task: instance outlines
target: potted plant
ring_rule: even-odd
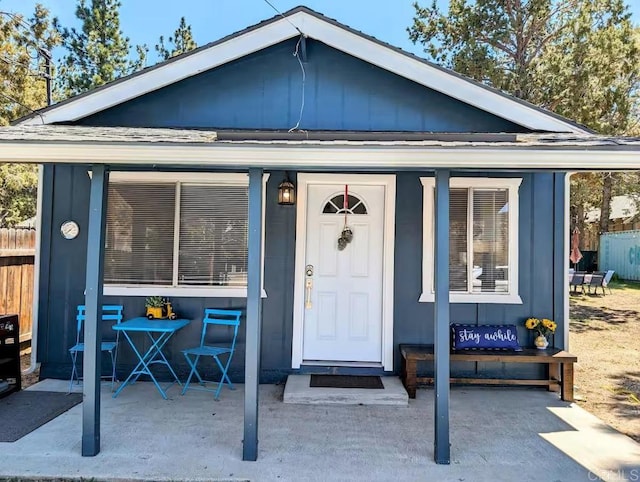
[[[165,305],[165,299],[160,296],[151,296],[145,299],[146,314],[147,318],[151,319],[163,317],[163,309]]]
[[[536,348],[541,349],[546,349],[549,343],[547,337],[555,332],[557,325],[554,321],[548,319],[528,318],[525,323],[526,328],[535,332],[537,335],[534,341]]]

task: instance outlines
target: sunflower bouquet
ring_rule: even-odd
[[[557,327],[557,324],[553,321],[548,319],[528,318],[525,323],[526,328],[536,332],[538,336],[542,336],[546,338],[550,334],[554,334]]]

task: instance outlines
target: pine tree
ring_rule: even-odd
[[[137,47],[138,60],[130,60],[131,44],[121,31],[119,11],[121,4],[118,0],[79,0],[75,14],[82,24],[81,30],[59,27],[62,37],[62,42],[68,53],[62,58],[57,86],[62,95],[66,97],[81,93],[129,74],[142,66],[146,50],[144,46]]]
[[[46,55],[59,43],[60,39],[52,24],[48,10],[41,6],[37,5],[31,18],[26,19],[21,15],[8,12],[0,12],[0,78],[4,81],[0,85],[0,125],[7,125],[14,120],[46,105],[47,98],[46,79],[48,73],[46,69]]]
[[[632,24],[628,6],[621,0],[451,0],[448,13],[441,12],[434,0],[429,8],[414,4],[416,14],[413,24],[408,30],[410,39],[425,46],[425,50],[434,60],[467,76],[572,119],[602,134],[628,135],[637,133],[638,126],[640,75],[640,34]],[[640,193],[640,182],[618,183],[621,178],[637,180],[637,176],[601,173],[598,181],[585,177],[585,184],[596,190],[586,195],[581,188],[571,204],[599,199],[602,214],[601,232],[608,231],[610,199],[622,184]],[[575,206],[574,211],[586,212],[594,204]],[[581,182],[579,176],[573,176],[573,185]]]
[[[47,76],[51,73],[46,70],[46,57],[59,42],[59,37],[52,24],[48,10],[37,4],[31,18],[26,19],[21,15],[4,11],[0,12],[0,84],[0,126],[7,125],[14,120],[46,105],[47,99]],[[37,166],[32,164],[0,164],[0,226],[12,226],[35,215],[36,209],[37,175]]]
[[[167,41],[168,45],[165,45],[164,37],[160,35],[159,43],[155,45],[155,49],[162,60],[167,60],[172,57],[176,56],[197,48],[197,44],[193,38],[191,26],[186,23],[185,17],[181,17],[179,25],[172,36],[169,37]]]

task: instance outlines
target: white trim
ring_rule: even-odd
[[[569,262],[570,250],[570,199],[570,180],[572,173],[565,173],[564,197],[564,240],[563,245],[564,261],[563,265],[564,273],[564,287],[563,285],[564,300],[563,313],[564,311],[563,349],[569,352],[570,328],[570,300],[569,273],[568,267],[570,266]]]
[[[196,166],[204,169],[213,167],[237,170],[252,167],[271,169],[319,168],[352,169],[435,169],[439,168],[458,169],[473,169],[528,170],[535,169],[589,171],[594,170],[636,170],[640,164],[640,152],[631,150],[581,149],[576,147],[551,149],[536,148],[526,149],[508,148],[433,148],[427,147],[374,145],[362,147],[340,147],[303,144],[241,144],[185,145],[149,143],[145,144],[133,144],[22,142],[6,142],[0,142],[0,162],[125,165],[152,166]]]
[[[383,365],[381,363],[369,362],[361,362],[339,361],[334,361],[326,362],[328,361],[305,360],[302,364],[302,366],[314,366],[333,367],[338,366],[342,367],[365,368],[383,368]]]
[[[181,181],[177,181],[175,184],[174,216],[173,251],[172,280],[172,285],[177,287],[179,279],[179,270],[180,236],[180,226],[181,221],[180,217],[182,188],[181,187]]]
[[[503,294],[495,293],[469,293],[451,292],[449,298],[451,303],[522,304],[522,300],[518,294],[519,278],[518,270],[519,262],[519,189],[523,178],[480,178],[463,177],[450,179],[450,188],[481,188],[508,189],[509,217],[509,237],[508,254],[509,260],[508,293]],[[419,298],[419,302],[435,302],[434,283],[433,232],[435,179],[431,177],[420,177],[423,188],[423,231],[422,250],[423,254],[422,267],[422,292]]]
[[[314,174],[298,173],[297,180],[296,241],[295,258],[293,321],[292,342],[292,368],[297,369],[303,364],[303,351],[304,295],[307,219],[307,189],[310,184],[342,184],[346,183],[354,185],[380,185],[385,187],[385,193],[383,255],[382,328],[382,365],[385,371],[393,371],[393,327],[394,291],[395,215],[396,175],[323,174]]]
[[[139,182],[170,183],[175,184],[176,182],[183,183],[210,183],[218,185],[227,184],[248,186],[248,177],[247,173],[211,172],[160,172],[138,171],[115,171],[110,173],[110,181],[121,182]]]
[[[30,336],[31,340],[31,345],[30,366],[21,373],[25,375],[33,373],[38,367],[37,356],[38,338],[39,312],[40,278],[42,235],[43,232],[42,225],[43,193],[44,179],[44,165],[38,165],[38,177],[36,207],[36,217],[35,221],[36,237],[35,251],[34,256],[32,298],[32,327]]]
[[[179,249],[179,232],[180,196],[181,184],[190,183],[221,185],[237,185],[248,186],[249,181],[247,173],[193,173],[171,172],[138,172],[116,171],[110,173],[109,182],[163,182],[176,184],[176,193],[174,231],[174,258],[172,275],[173,279],[173,286],[145,285],[127,285],[105,284],[103,295],[108,296],[151,296],[156,295],[163,296],[226,297],[247,297],[247,287],[234,288],[226,287],[199,287],[178,285],[177,272]],[[261,287],[263,299],[267,297],[264,287],[266,215],[266,187],[270,174],[264,173],[262,179],[263,184],[262,195],[262,229],[261,233],[262,265]]]
[[[103,296],[139,296],[137,297],[150,296],[195,297],[210,298],[226,297],[231,298],[247,298],[247,289],[242,287],[238,288],[222,287],[209,287],[179,286],[175,287],[152,285],[132,285],[128,286],[104,285],[103,292]],[[267,298],[267,294],[263,288],[261,294],[262,298]]]
[[[220,43],[113,84],[53,108],[39,115],[23,121],[21,125],[35,125],[74,121],[232,61],[299,35],[292,25],[296,25],[309,37],[320,41],[334,48],[407,79],[532,130],[561,132],[584,133],[584,130],[570,123],[510,98],[491,91],[475,83],[366,38],[333,23],[301,11],[282,19],[278,19]]]

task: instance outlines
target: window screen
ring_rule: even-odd
[[[153,285],[226,286],[245,287],[247,283],[248,186],[228,185],[201,185],[178,183],[143,183],[121,182],[110,184],[109,189],[105,254],[105,283],[123,285]],[[179,219],[174,218],[178,206]],[[174,263],[174,253],[178,253],[178,259]]]
[[[508,258],[509,240],[508,189],[481,189],[451,188],[450,193],[450,250],[449,254],[450,266],[450,292],[508,292],[509,256]],[[473,237],[470,241],[471,232]]]
[[[450,189],[450,196],[450,291],[468,291],[467,277],[468,269],[468,251],[467,247],[468,219],[468,189]]]
[[[247,222],[248,194],[246,186],[205,186],[181,185],[178,284],[185,285],[229,286],[246,286],[247,260]]]
[[[504,189],[496,190],[487,190],[473,189],[473,252],[474,266],[482,274],[478,277],[480,282],[474,282],[474,291],[483,292],[504,292],[508,290],[508,267],[509,261],[508,256],[509,234],[508,211],[508,190]]]
[[[169,285],[172,281],[175,199],[175,184],[160,184],[120,183],[110,184],[108,198],[105,256],[104,283],[124,284],[150,284]]]

